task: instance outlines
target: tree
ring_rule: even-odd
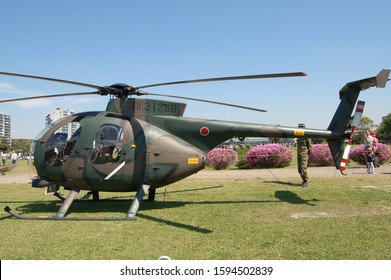
[[[5,141],[0,140],[0,151],[8,151],[10,150],[10,146],[4,142]]]
[[[384,119],[377,129],[377,138],[381,139],[382,140],[391,140],[391,113],[389,113]]]
[[[367,130],[371,130],[369,129],[374,125],[374,121],[368,117],[364,116],[363,118],[362,116],[360,123],[356,129],[355,135],[354,138],[354,143],[358,144],[359,143],[363,143],[364,139],[364,135]]]
[[[30,139],[13,139],[12,144],[12,150],[13,150],[19,153],[19,152],[23,154],[27,154],[30,150],[31,144],[32,144],[32,140]]]

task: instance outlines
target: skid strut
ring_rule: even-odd
[[[137,213],[140,206],[142,200],[144,196],[148,191],[150,187],[150,185],[142,185],[137,192],[135,197],[133,200],[128,212],[127,217],[130,219],[135,219],[135,217]]]
[[[66,213],[74,200],[80,191],[79,189],[72,189],[68,194],[66,198],[63,202],[56,216],[56,218],[58,218],[60,219],[65,217]]]

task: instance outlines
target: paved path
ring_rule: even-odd
[[[191,177],[196,178],[213,178],[236,179],[251,179],[255,178],[266,179],[276,178],[280,179],[287,178],[296,178],[300,179],[298,172],[295,168],[291,168],[287,168],[273,169],[263,169],[241,170],[223,170],[219,171],[207,170],[203,170],[198,173],[191,176]],[[312,167],[308,168],[309,178],[324,177],[336,177],[338,176],[343,177],[339,170],[334,167]],[[349,176],[377,176],[375,175],[369,175],[365,167],[363,166],[356,166],[347,169],[345,173]],[[377,174],[391,174],[391,164],[385,164],[375,170]]]

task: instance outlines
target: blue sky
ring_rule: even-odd
[[[108,85],[119,82],[137,86],[155,83],[199,78],[300,71],[306,72],[309,76],[278,79],[235,81],[168,86],[145,89],[151,92],[207,99],[267,109],[268,113],[260,113],[189,101],[185,116],[295,126],[301,121],[313,128],[327,128],[339,101],[337,92],[348,82],[374,76],[382,69],[391,69],[391,0],[352,1],[245,1],[200,0],[194,1],[124,1],[75,1],[27,1],[14,0],[0,2],[0,71],[20,73],[65,79],[99,85]],[[44,117],[58,107],[71,108],[77,112],[104,110],[108,99],[100,96],[88,96],[79,98],[72,97],[0,104],[0,111],[12,116],[12,138],[34,138],[44,126]],[[37,95],[88,91],[92,89],[41,81],[4,76],[0,76],[0,99]],[[370,89],[361,94],[360,99],[367,102],[364,115],[379,123],[382,116],[391,113],[391,84],[384,89]]]

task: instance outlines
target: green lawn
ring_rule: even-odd
[[[349,259],[358,260],[391,259],[391,173],[363,176],[342,176],[327,178],[312,178],[310,188],[301,188],[295,185],[299,180],[279,181],[258,179],[201,179],[189,178],[158,190],[155,203],[143,202],[136,221],[61,221],[19,220],[12,218],[4,211],[0,216],[1,240],[0,259],[24,259],[44,260],[49,259],[154,259],[158,256],[167,255],[176,260],[187,259],[215,260],[270,259],[275,260],[286,259],[290,260]],[[55,213],[60,201],[52,196],[44,194],[44,189],[33,189],[27,184],[0,184],[0,203],[3,209],[8,204],[15,212],[31,215],[49,216]],[[124,217],[129,207],[133,194],[102,193],[101,198],[111,199],[98,202],[85,202],[75,203],[71,206],[69,216],[80,217]],[[21,163],[14,171],[4,176],[16,176],[30,169]]]

